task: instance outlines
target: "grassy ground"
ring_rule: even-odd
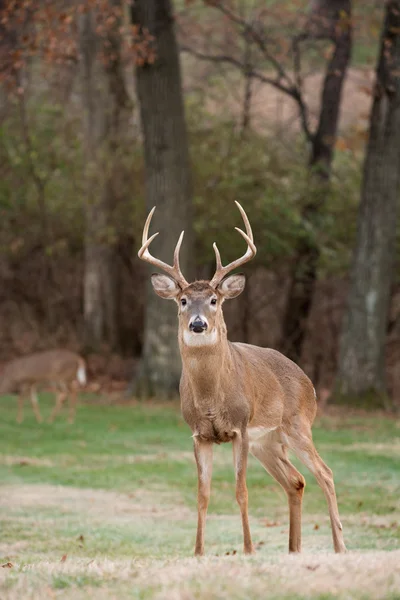
[[[54,424],[37,425],[29,411],[23,424],[16,425],[16,400],[2,397],[2,421],[0,427],[0,513],[1,525],[0,552],[0,599],[87,598],[163,598],[184,600],[210,598],[375,598],[400,599],[400,422],[381,416],[329,416],[317,420],[314,438],[321,454],[334,471],[348,554],[339,557],[333,554],[326,505],[321,491],[306,470],[307,487],[304,502],[303,555],[287,556],[288,521],[285,495],[277,485],[252,458],[248,477],[252,533],[258,554],[249,558],[243,556],[240,520],[235,500],[230,446],[216,447],[212,497],[206,537],[206,558],[192,558],[196,521],[196,471],[191,450],[190,432],[182,421],[177,406],[137,405],[121,407],[91,402],[79,408],[76,425],[68,425],[62,417]],[[42,398],[42,412],[50,413],[49,398]]]

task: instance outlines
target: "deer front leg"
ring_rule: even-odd
[[[212,468],[213,446],[212,442],[204,441],[194,437],[194,451],[198,472],[198,520],[196,541],[195,550],[195,555],[200,556],[204,554],[204,535],[207,511],[210,495],[212,472]]]
[[[246,481],[247,463],[249,446],[247,430],[246,432],[237,431],[232,443],[233,447],[233,451],[236,485],[236,498],[240,508],[242,521],[244,540],[244,550],[245,554],[254,554],[254,549],[251,538],[248,514],[248,494]]]
[[[30,397],[32,406],[36,419],[38,423],[41,423],[43,419],[42,419],[39,407],[39,404],[37,396],[35,387],[33,385],[30,390]]]

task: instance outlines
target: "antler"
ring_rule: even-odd
[[[210,283],[210,286],[216,288],[223,278],[231,271],[251,260],[256,254],[257,250],[253,239],[253,235],[250,223],[244,209],[236,200],[235,202],[241,213],[246,229],[246,233],[237,227],[235,228],[241,235],[244,238],[248,245],[246,252],[242,257],[232,262],[226,266],[222,266],[220,253],[215,242],[213,245],[216,257],[216,271]]]
[[[159,235],[159,231],[148,238],[148,234],[151,221],[153,215],[156,207],[153,207],[148,216],[144,226],[142,237],[142,246],[138,253],[139,258],[163,270],[174,279],[179,284],[182,289],[188,286],[189,284],[184,277],[180,269],[179,260],[179,253],[185,231],[182,231],[178,240],[174,253],[174,260],[173,267],[156,258],[151,255],[148,249],[155,237]]]

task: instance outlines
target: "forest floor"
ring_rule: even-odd
[[[143,404],[110,405],[92,396],[79,406],[76,424],[68,425],[63,414],[55,424],[37,424],[28,408],[23,424],[16,425],[16,400],[4,396],[0,429],[0,506],[1,510],[0,567],[0,599],[7,600],[58,598],[216,599],[233,598],[391,599],[400,598],[400,421],[384,415],[340,412],[318,417],[313,433],[317,448],[333,470],[348,554],[334,555],[325,498],[312,476],[299,465],[308,480],[304,502],[303,555],[287,555],[288,523],[286,500],[281,489],[254,459],[250,460],[248,479],[252,535],[258,552],[252,557],[243,556],[240,517],[236,506],[230,446],[215,447],[213,486],[206,537],[206,557],[199,559],[192,558],[196,524],[196,470],[191,448],[190,431],[183,422],[177,405]],[[52,406],[48,394],[41,396],[42,413],[48,415]]]

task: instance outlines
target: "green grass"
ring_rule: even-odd
[[[192,453],[191,432],[183,422],[177,405],[136,404],[128,406],[113,406],[91,399],[79,407],[76,424],[68,426],[63,415],[53,425],[36,423],[28,408],[22,425],[16,425],[16,399],[3,397],[0,433],[0,509],[0,565],[13,564],[0,569],[0,598],[172,598],[264,598],[267,583],[269,598],[395,598],[400,582],[395,566],[400,562],[400,426],[397,420],[376,414],[371,416],[337,414],[318,419],[313,431],[317,448],[334,473],[345,538],[350,553],[342,557],[333,555],[326,501],[312,476],[295,460],[307,479],[303,516],[303,556],[287,556],[288,520],[286,499],[282,491],[254,459],[250,460],[248,475],[251,527],[258,554],[251,558],[243,557],[241,527],[235,497],[231,452],[229,445],[215,447],[212,495],[206,537],[206,559],[192,559],[196,522],[196,470]],[[48,395],[41,398],[42,413],[49,415],[52,404]]]

